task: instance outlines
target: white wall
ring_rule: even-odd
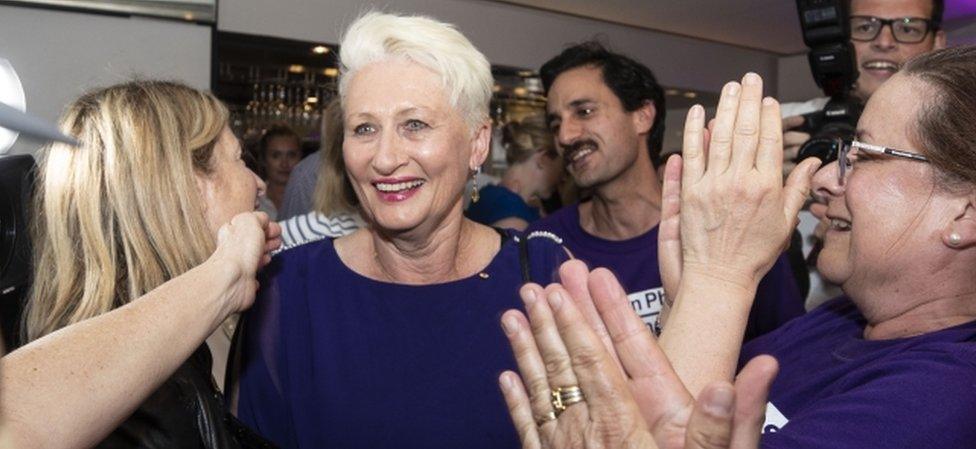
[[[363,2],[344,0],[220,0],[217,26],[221,30],[331,43],[338,43],[341,30],[361,12],[371,7],[398,12],[427,14],[456,25],[493,63],[535,69],[564,48],[568,44],[601,35],[616,50],[629,54],[649,66],[664,85],[716,92],[727,80],[740,78],[747,70],[756,71],[770,83],[771,89],[776,87],[777,58],[769,53],[575,17],[494,2],[471,0],[408,0]]]
[[[808,60],[806,53],[798,55],[779,58],[778,65],[778,98],[781,102],[804,101],[814,98],[824,96],[822,92],[817,86],[812,75]]]
[[[17,71],[24,85],[28,112],[55,122],[66,104],[90,88],[112,84],[135,76],[181,80],[195,87],[208,89],[210,81],[210,56],[211,28],[182,22],[120,17],[8,6],[0,6],[0,55],[9,60]],[[29,153],[37,149],[37,144],[19,139],[11,153]]]

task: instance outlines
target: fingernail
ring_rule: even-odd
[[[689,116],[694,119],[701,118],[704,114],[704,110],[702,106],[698,104],[694,105],[690,110]]]
[[[501,375],[500,381],[502,388],[506,390],[510,390],[514,387],[514,383],[512,378],[513,374],[509,372],[506,372]]]
[[[502,327],[506,334],[510,336],[518,332],[519,325],[518,321],[511,315],[507,315],[502,317]]]
[[[736,95],[738,95],[740,87],[738,83],[734,82],[729,82],[726,86],[725,90],[727,94],[735,96]]]
[[[522,296],[523,301],[527,306],[533,304],[537,299],[536,293],[534,289],[531,288],[527,288],[522,291],[524,292]]]
[[[559,291],[555,291],[548,295],[548,300],[551,308],[555,310],[560,308],[562,306],[564,299]]]
[[[744,83],[748,85],[756,85],[760,83],[761,79],[756,73],[750,72],[744,76]]]
[[[734,398],[734,393],[731,388],[723,386],[718,388],[711,389],[705,399],[704,407],[705,411],[717,417],[727,417],[731,416]]]
[[[771,106],[775,104],[776,102],[776,100],[772,97],[765,97],[763,100],[763,105],[767,106]]]

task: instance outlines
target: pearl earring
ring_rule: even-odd
[[[948,238],[948,242],[950,246],[955,247],[959,246],[961,243],[962,237],[957,233],[952,233]]]

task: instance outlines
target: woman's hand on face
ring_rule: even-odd
[[[742,83],[730,82],[723,89],[715,118],[706,130],[704,109],[697,105],[689,111],[685,125],[679,183],[665,183],[664,199],[675,196],[674,189],[680,189],[680,215],[681,277],[690,273],[718,278],[752,289],[788,244],[790,234],[796,225],[798,212],[808,196],[812,175],[819,166],[817,159],[806,159],[792,172],[784,185],[782,178],[783,136],[779,105],[775,98],[762,98],[762,79],[751,72],[744,77]],[[662,221],[677,216],[677,212],[669,215],[662,214]]]
[[[219,229],[217,239],[217,247],[210,260],[231,267],[234,271],[235,280],[228,298],[228,314],[243,311],[250,307],[253,302],[258,286],[256,275],[258,270],[270,262],[272,252],[281,246],[281,227],[270,219],[265,212],[245,212],[237,215]]]
[[[503,325],[513,348],[522,378],[511,372],[504,373],[499,381],[524,448],[718,448],[751,449],[757,447],[767,393],[776,371],[776,361],[766,355],[752,361],[743,369],[734,386],[724,381],[709,385],[696,403],[682,384],[648,329],[630,307],[625,294],[609,271],[600,269],[590,273],[576,261],[570,261],[559,271],[569,290],[553,284],[545,289],[531,283],[521,290],[529,318],[516,311],[509,311],[503,317]],[[551,391],[555,387],[576,386],[584,392],[585,401],[571,405],[556,419],[552,419]],[[580,296],[581,273],[588,293]]]

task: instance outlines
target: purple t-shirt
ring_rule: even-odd
[[[769,354],[778,359],[781,367],[770,393],[761,447],[780,449],[834,448],[867,449],[926,448],[959,449],[976,447],[976,321],[914,337],[886,340],[864,340],[865,319],[849,299],[842,297],[830,301],[774,332],[754,340],[744,347],[740,364],[759,354]]]
[[[532,223],[527,231],[546,231],[551,232],[563,239],[563,245],[572,252],[573,256],[587,263],[590,268],[605,267],[613,272],[628,294],[632,306],[647,325],[653,326],[663,304],[664,296],[658,261],[658,227],[656,226],[646,233],[628,240],[616,241],[603,239],[587,233],[580,224],[579,205],[575,204],[566,207],[539,221]],[[760,283],[745,334],[747,340],[774,330],[787,321],[804,313],[803,300],[786,256],[781,256]]]

